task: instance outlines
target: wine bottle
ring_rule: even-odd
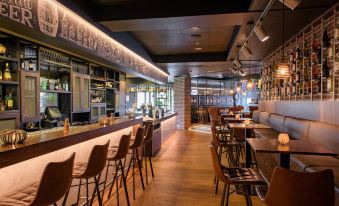
[[[11,93],[7,94],[9,95],[6,95],[5,99],[6,107],[7,110],[12,110],[13,108],[13,99]]]
[[[323,77],[327,77],[325,78],[329,77],[330,73],[330,69],[327,63],[327,62],[326,58],[323,64],[322,73],[323,71]]]
[[[296,83],[298,83],[299,85],[300,81],[300,71],[297,71],[296,73],[296,77],[295,80],[296,78]]]
[[[330,39],[328,35],[327,29],[325,29],[323,33],[323,40],[322,38],[323,46],[324,48],[328,48],[330,45]]]
[[[10,81],[11,79],[11,74],[9,68],[9,63],[6,63],[5,66],[5,70],[3,79],[6,81]]]
[[[0,80],[3,80],[3,73],[1,69],[0,70]]]
[[[21,57],[21,69],[25,69],[25,62],[23,58],[23,55],[19,56]]]
[[[32,59],[30,58],[28,65],[28,70],[29,70],[33,71],[34,69]]]

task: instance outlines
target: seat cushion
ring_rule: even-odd
[[[280,133],[276,131],[271,129],[254,129],[254,132],[257,138],[264,138],[277,139],[279,134]]]
[[[252,119],[253,121],[258,122],[259,122],[259,118],[260,112],[259,110],[255,110],[254,112],[253,110]]]
[[[307,135],[309,130],[309,128],[311,121],[304,120],[291,117],[286,117],[284,123],[283,132],[288,133],[291,139],[307,139]]]
[[[316,144],[324,147],[330,150],[339,154],[339,126],[332,125],[324,123],[316,122],[312,122],[310,125],[308,136],[308,140],[311,141]],[[338,155],[337,158],[339,158]]]
[[[270,113],[266,112],[260,112],[259,117],[259,123],[265,124],[268,125],[268,121],[269,119]]]
[[[268,123],[271,128],[279,133],[283,131],[283,127],[285,118],[286,117],[281,115],[275,114],[271,114],[269,117]]]
[[[309,155],[291,155],[291,161],[293,161],[299,165],[304,169],[307,167],[339,167],[339,160],[333,157],[327,156]]]
[[[24,206],[29,205],[34,201],[39,184],[38,182],[33,182],[17,189],[4,197],[0,197],[0,205],[3,206]]]

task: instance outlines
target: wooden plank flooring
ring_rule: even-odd
[[[128,188],[131,204],[134,206],[188,206],[192,205],[197,206],[215,206],[220,205],[220,201],[223,184],[219,187],[219,191],[218,196],[214,194],[213,176],[214,178],[209,148],[209,144],[211,140],[211,135],[205,132],[177,130],[175,135],[169,138],[167,142],[162,147],[161,151],[153,159],[155,174],[155,178],[152,179],[149,171],[149,184],[143,192],[138,174],[136,174],[136,200],[133,200],[132,191],[132,183],[130,178],[128,182]],[[246,205],[243,195],[233,194],[230,197],[230,206],[239,206]],[[127,205],[123,188],[119,190],[120,196],[120,205]],[[104,199],[105,205],[116,205],[116,198],[114,195],[110,200]],[[264,205],[256,196],[252,196],[253,205]]]

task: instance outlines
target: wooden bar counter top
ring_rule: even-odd
[[[22,144],[16,144],[15,146],[9,145],[4,145],[0,146],[0,168],[6,167],[23,161],[43,155],[48,153],[90,140],[100,136],[109,134],[119,130],[143,123],[142,118],[128,119],[127,117],[123,117],[118,119],[115,119],[114,124],[104,126],[97,123],[88,125],[82,126],[71,127],[70,132],[68,133],[64,133],[62,128],[55,128],[48,130],[44,130],[30,134],[29,132],[26,141]]]

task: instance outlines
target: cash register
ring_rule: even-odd
[[[63,126],[62,115],[58,107],[54,106],[49,106],[45,108],[45,117],[42,121],[42,127],[47,129],[48,128],[52,128],[56,127]]]

